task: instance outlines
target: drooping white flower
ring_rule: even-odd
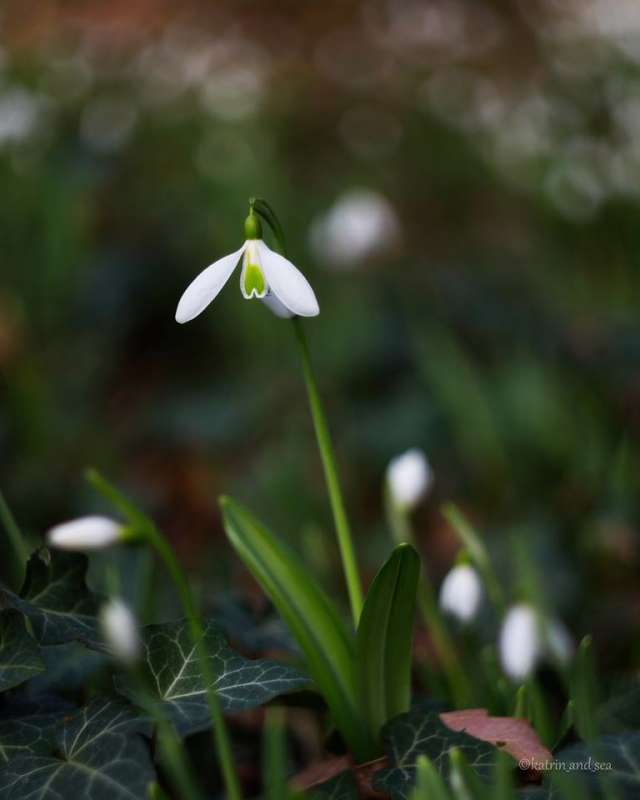
[[[87,516],[54,526],[47,532],[46,539],[49,546],[59,549],[72,551],[97,550],[105,548],[124,540],[125,536],[125,530],[123,526],[111,519],[101,516]]]
[[[543,652],[543,645],[538,617],[534,609],[526,604],[519,604],[509,609],[503,623],[500,634],[499,649],[502,668],[509,678],[518,682],[524,680],[532,674]]]
[[[121,600],[117,598],[112,598],[100,608],[99,618],[104,639],[113,656],[127,666],[132,666],[140,659],[142,646],[138,625],[134,615],[130,608]]]
[[[372,256],[392,248],[400,238],[400,227],[396,213],[386,197],[370,189],[354,189],[343,194],[328,211],[314,221],[310,233],[312,246],[318,259],[326,262],[339,269],[348,269],[355,265],[363,263]]]
[[[390,461],[387,470],[387,480],[393,501],[400,507],[406,510],[412,510],[428,492],[433,482],[433,474],[424,452],[418,448],[413,448],[394,458]]]
[[[544,633],[545,645],[545,650],[548,657],[558,665],[563,666],[569,663],[575,651],[575,646],[572,638],[569,632],[563,623],[557,619],[553,619],[546,622]]]
[[[440,589],[439,601],[441,610],[457,618],[463,623],[470,623],[478,613],[483,593],[481,580],[476,570],[468,564],[458,564],[451,569],[445,577]]]
[[[276,315],[283,318],[290,318],[296,316],[310,317],[319,314],[319,306],[312,288],[302,273],[288,260],[268,247],[262,239],[261,227],[257,217],[250,216],[245,223],[246,240],[240,249],[218,260],[201,272],[186,289],[179,302],[175,317],[177,322],[185,323],[195,318],[213,301],[227,282],[238,265],[242,262],[240,281],[241,293],[245,299],[259,299]]]
[[[509,610],[504,620],[500,636],[499,648],[503,670],[513,681],[522,681],[531,675],[540,661],[547,659],[562,667],[569,662],[574,652],[574,645],[570,635],[563,623],[559,620],[541,615],[527,604],[519,604]]]

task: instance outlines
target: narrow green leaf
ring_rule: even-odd
[[[287,800],[289,794],[287,786],[287,763],[286,732],[283,709],[275,708],[269,708],[266,713],[263,731],[262,763],[263,789],[265,800]]]
[[[480,573],[484,582],[491,600],[500,615],[505,611],[505,601],[501,586],[495,574],[486,548],[480,536],[457,506],[451,502],[442,507],[442,514],[452,527]]]
[[[581,641],[576,655],[571,683],[571,698],[574,702],[575,720],[575,726],[581,738],[588,740],[597,737],[596,715],[597,697],[597,686],[593,653],[592,640],[590,636],[585,636]]]
[[[376,576],[367,595],[360,620],[357,635],[357,655],[362,701],[370,728],[375,735],[390,718],[408,711],[410,702],[411,651],[414,610],[420,570],[420,559],[415,549],[409,544],[404,543],[397,546]]]
[[[458,800],[489,800],[491,796],[488,785],[482,781],[478,775],[469,765],[462,751],[458,746],[454,746],[449,753],[450,768],[449,779],[454,798]]]
[[[308,669],[329,707],[335,723],[352,750],[356,759],[363,761],[375,755],[375,746],[359,710],[355,666],[355,638],[333,603],[293,552],[279,541],[244,508],[228,498],[221,498],[224,524],[228,538],[238,555],[268,595],[287,624],[305,656]]]
[[[503,752],[497,753],[492,785],[493,793],[493,800],[512,800],[515,796],[514,784],[513,763],[512,759]]]
[[[450,800],[450,794],[442,777],[431,760],[425,755],[419,755],[416,761],[416,785],[410,800]]]

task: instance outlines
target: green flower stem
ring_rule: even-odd
[[[437,603],[436,593],[427,573],[423,568],[417,595],[417,605],[425,627],[431,636],[440,661],[444,669],[453,699],[457,707],[462,708],[468,705],[472,697],[472,689],[458,657],[455,647],[443,622]],[[412,525],[407,511],[394,502],[388,487],[385,490],[385,503],[388,520],[394,540],[399,543],[406,542],[416,545]]]
[[[363,603],[362,588],[353,543],[340,485],[331,438],[312,368],[306,337],[300,318],[293,318],[293,324],[295,335],[302,361],[303,373],[318,446],[322,462],[334,520],[341,557],[349,595],[354,624],[357,628]]]
[[[294,330],[302,361],[303,371],[316,437],[325,475],[349,597],[355,627],[357,627],[363,603],[362,588],[349,525],[341,490],[331,438],[314,375],[307,342],[300,318],[294,317],[293,322]],[[287,256],[284,230],[276,213],[263,198],[251,198],[249,202],[250,214],[258,214],[270,227],[275,238],[276,250],[285,257]]]
[[[203,800],[203,795],[195,779],[183,745],[174,728],[164,714],[159,704],[155,700],[148,688],[148,682],[139,670],[131,670],[131,677],[137,689],[137,699],[142,708],[147,712],[154,722],[156,729],[158,745],[170,774],[170,779],[174,790],[178,796],[187,800]]]
[[[165,565],[174,583],[187,618],[191,637],[199,659],[214,733],[214,740],[229,800],[241,800],[242,796],[238,779],[235,769],[229,737],[217,694],[213,685],[215,681],[204,644],[204,629],[196,609],[189,583],[165,537],[152,524],[144,527],[144,535],[154,548]]]
[[[29,556],[29,550],[20,530],[1,491],[0,493],[0,520],[4,527],[10,542],[14,561],[14,571],[17,583],[21,581],[24,575],[25,566]]]

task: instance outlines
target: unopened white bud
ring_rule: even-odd
[[[139,630],[134,614],[124,602],[116,597],[108,601],[101,609],[99,615],[103,636],[108,647],[113,656],[127,666],[132,666],[140,659],[142,647]]]
[[[479,610],[483,592],[480,578],[477,572],[472,566],[465,564],[460,564],[452,568],[445,577],[441,586],[439,598],[441,610],[455,617],[463,623],[469,623],[474,619]]]
[[[54,548],[71,551],[98,550],[114,545],[124,538],[124,528],[121,524],[103,516],[87,516],[58,525],[49,530],[46,537],[48,545]]]
[[[503,669],[508,677],[517,682],[524,680],[532,674],[542,654],[542,645],[540,633],[540,626],[536,612],[531,606],[524,604],[513,606],[508,612],[502,626],[499,643],[500,657]]]
[[[387,467],[387,480],[393,501],[400,507],[406,510],[412,510],[428,492],[433,482],[433,474],[424,452],[418,448],[413,448],[392,459]]]

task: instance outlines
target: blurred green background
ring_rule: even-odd
[[[553,610],[567,621],[576,636],[592,630],[604,664],[630,670],[637,668],[640,609],[638,544],[640,389],[640,7],[589,0],[579,4],[393,0],[300,2],[41,2],[36,5],[9,1],[0,10],[0,487],[34,544],[52,523],[104,508],[83,482],[83,468],[94,464],[138,499],[170,535],[180,555],[212,593],[241,575],[222,534],[216,496],[231,493],[313,557],[324,537],[333,548],[333,530],[290,325],[240,296],[235,277],[205,314],[184,327],[173,321],[179,294],[203,267],[240,245],[248,197],[261,194],[278,210],[293,258],[316,289],[322,314],[305,324],[331,423],[363,564],[370,575],[389,546],[380,491],[388,459],[412,445],[425,449],[435,473],[434,489],[415,518],[428,568],[437,579],[451,564],[457,544],[438,511],[443,501],[455,500],[481,529],[515,598],[522,574],[535,573]]]

